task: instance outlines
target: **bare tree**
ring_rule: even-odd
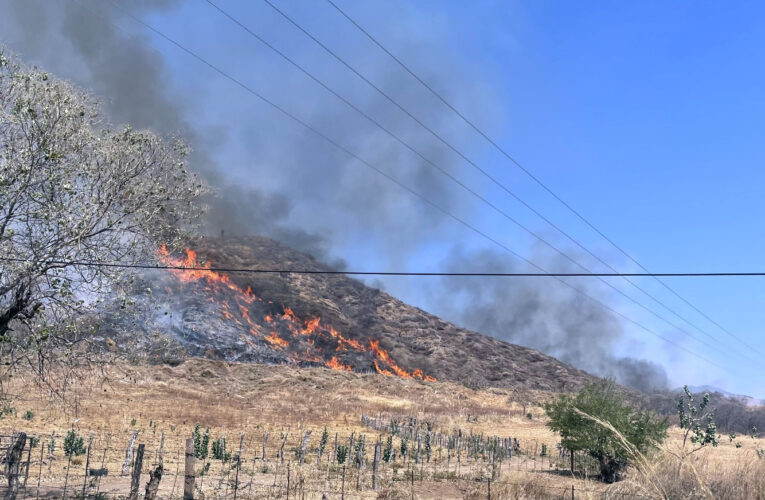
[[[128,127],[114,131],[101,121],[97,102],[85,92],[42,71],[19,64],[0,50],[0,342],[17,350],[41,353],[56,342],[73,343],[84,336],[85,315],[110,295],[119,294],[119,285],[127,282],[131,271],[111,265],[147,263],[153,258],[159,244],[177,245],[200,212],[195,201],[206,189],[184,164],[188,149],[180,139],[161,138],[149,131],[136,131]]]

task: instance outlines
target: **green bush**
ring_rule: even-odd
[[[343,445],[338,445],[336,453],[337,464],[344,464],[346,460],[349,451],[347,446]]]
[[[635,452],[645,453],[658,447],[666,436],[668,425],[666,418],[661,420],[649,412],[638,410],[625,403],[625,396],[612,381],[602,381],[586,385],[576,396],[562,395],[544,406],[550,419],[548,425],[552,430],[560,433],[562,446],[571,451],[583,451],[599,462],[600,476],[603,481],[611,483],[619,480],[622,472],[635,458]],[[622,437],[626,440],[628,444],[622,442]]]
[[[76,434],[74,430],[70,430],[67,435],[64,441],[64,451],[66,456],[77,456],[85,454],[84,439]]]
[[[393,444],[393,435],[388,435],[385,447],[383,451],[383,462],[390,463],[394,458],[393,453],[394,455]]]
[[[23,416],[24,419],[28,421],[30,421],[33,419],[35,415],[33,411],[31,410],[27,410]]]
[[[193,434],[194,448],[194,452],[195,458],[203,460],[207,458],[209,450],[210,430],[208,427],[203,435],[201,432],[201,428],[199,424],[196,424]]]

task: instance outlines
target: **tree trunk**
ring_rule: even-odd
[[[614,458],[603,455],[598,457],[600,468],[600,476],[601,480],[607,483],[613,483],[619,480],[622,467],[622,463]]]

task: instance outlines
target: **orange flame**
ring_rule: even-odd
[[[332,369],[352,372],[352,368],[348,365],[342,364],[335,355],[330,360],[325,362],[325,366],[326,366]]]
[[[210,263],[198,263],[196,251],[189,249],[185,249],[185,258],[176,258],[171,256],[164,245],[157,251],[160,262],[172,268],[168,270],[182,283],[202,282],[209,295],[209,300],[214,303],[220,302],[221,313],[224,318],[245,327],[254,336],[260,336],[275,349],[293,351],[289,358],[294,362],[304,362],[321,364],[332,369],[344,371],[353,371],[353,367],[340,361],[336,355],[327,360],[320,346],[326,345],[326,341],[317,345],[317,339],[322,336],[333,340],[335,352],[353,351],[372,354],[375,370],[384,375],[432,381],[437,379],[426,375],[419,369],[409,372],[398,365],[384,348],[380,348],[380,340],[370,340],[368,349],[357,340],[346,337],[329,325],[321,325],[321,320],[317,317],[304,320],[298,317],[290,307],[282,306],[282,314],[267,313],[262,319],[272,330],[265,336],[261,325],[252,321],[250,305],[257,301],[273,305],[271,300],[265,301],[255,295],[249,285],[245,290],[232,282],[229,276],[212,270]],[[278,326],[284,326],[290,331],[294,339],[295,345],[277,333]],[[226,299],[229,295],[220,296],[221,289],[233,296],[234,308]],[[255,346],[250,340],[245,340],[253,348]]]
[[[288,342],[280,337],[274,330],[270,334],[264,337],[270,344],[279,349],[283,349],[285,347],[289,346]]]

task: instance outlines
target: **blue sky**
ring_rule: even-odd
[[[338,4],[552,189],[645,266],[655,272],[761,271],[765,243],[756,221],[763,211],[763,106],[765,34],[764,5],[754,2],[719,3],[709,2],[354,2],[338,0]],[[171,99],[202,139],[199,144],[218,163],[224,182],[284,195],[293,203],[283,222],[327,237],[330,257],[342,258],[354,269],[441,270],[455,253],[470,256],[459,263],[463,271],[483,270],[490,260],[479,256],[493,244],[423,206],[421,202],[343,155],[166,42],[119,16],[116,22],[137,46],[148,44],[158,51],[156,64]],[[411,154],[250,37],[202,0],[167,1],[168,8],[138,14],[193,50],[415,188],[424,190],[448,209],[517,252],[551,269],[561,269],[561,260],[532,237],[419,162]],[[571,282],[639,323],[724,367],[712,366],[622,320],[608,348],[618,355],[655,361],[666,368],[671,385],[712,383],[734,392],[765,397],[758,381],[760,352],[765,352],[762,278],[667,278],[679,294],[755,349],[744,347],[650,278],[635,282],[725,346],[714,350],[697,342],[590,278]],[[640,270],[502,157],[360,34],[326,2],[274,2],[524,200],[618,270]],[[265,3],[221,0],[217,3],[507,213],[593,270],[608,271],[554,230],[446,150],[279,17]],[[441,282],[393,278],[374,282],[397,297],[464,324],[475,298],[461,286],[454,301],[445,300]],[[618,279],[608,282],[706,341],[710,339]],[[38,53],[9,36],[11,48],[51,62],[60,46]],[[517,285],[491,283],[494,292]],[[98,88],[97,73],[85,82]],[[530,333],[525,343],[540,346]]]
[[[762,124],[763,52],[765,31],[757,4],[591,2],[571,4],[548,2],[443,3],[391,4],[341,2],[342,7],[420,73],[437,75],[433,84],[549,186],[649,269],[660,271],[740,271],[760,269],[765,242],[755,225],[762,208],[763,169]],[[178,10],[155,17],[159,25],[280,102],[294,103],[305,92],[312,96],[317,86],[277,59],[202,2],[191,2]],[[726,349],[712,350],[686,339],[670,327],[623,300],[606,293],[606,301],[660,333],[736,372],[732,373],[707,365],[631,326],[616,349],[660,362],[667,368],[672,383],[709,382],[732,390],[765,397],[756,380],[759,366]],[[670,279],[679,293],[747,343],[762,351],[762,280],[756,278]],[[636,271],[635,267],[456,120],[448,120],[441,131],[531,204],[619,269]],[[373,71],[385,83],[385,74],[401,70],[322,1],[311,5],[280,2],[280,6],[364,71]],[[263,5],[221,2],[223,6],[323,77],[362,95],[369,91],[331,61]],[[386,268],[394,263],[410,269],[437,268],[438,258],[456,239],[469,248],[492,245],[459,228],[440,231],[433,241],[396,262],[375,251],[373,227],[333,248],[355,268]],[[211,74],[157,39],[157,48],[165,53],[174,78],[209,89],[199,106],[219,120],[232,109],[217,92],[248,100],[226,82],[198,82]],[[458,207],[471,221],[527,256],[535,243],[484,206],[470,201]],[[571,244],[465,166],[458,171],[473,187],[564,249]],[[734,346],[738,343],[649,279],[640,284],[710,334]],[[388,291],[430,309],[429,299],[412,280],[395,279],[385,283]],[[405,90],[398,94],[412,109],[429,97],[413,80],[403,79]],[[288,129],[294,126],[256,104],[251,112]],[[304,101],[290,109],[310,112],[324,105]],[[249,178],[251,167],[243,162],[231,175]],[[355,115],[336,102],[338,116]],[[315,94],[318,102],[333,102],[329,95]],[[449,114],[434,106],[425,112]]]

